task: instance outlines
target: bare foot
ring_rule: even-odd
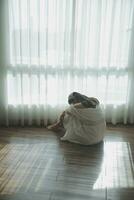
[[[47,129],[53,131],[58,131],[59,127],[60,129],[60,124],[58,123],[57,123],[47,126]]]

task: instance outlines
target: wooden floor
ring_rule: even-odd
[[[134,166],[133,162],[134,156],[134,127],[120,127],[116,128],[110,127],[107,130],[106,136],[103,143],[92,146],[83,146],[60,141],[61,133],[48,132],[45,128],[1,128],[0,131],[0,200],[90,200],[134,200]]]

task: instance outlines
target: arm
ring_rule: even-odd
[[[77,103],[73,104],[73,107],[77,109],[81,109],[86,108],[81,104],[83,103]],[[71,115],[75,117],[77,116],[72,112],[70,112],[70,109],[66,109],[68,110],[65,110],[65,113],[69,114],[67,115]]]
[[[62,123],[64,119],[65,113],[70,114],[68,115],[73,115],[70,111],[69,113],[69,110],[64,110],[66,111],[63,111],[59,118],[59,123]],[[80,109],[85,108],[81,103],[77,103],[72,105],[77,109],[77,108]],[[76,115],[74,115],[74,116],[75,116]]]
[[[95,97],[90,97],[89,100],[86,100],[82,101],[82,105],[86,108],[96,108],[97,105],[99,105],[99,103],[98,99],[94,98]]]
[[[74,104],[74,107],[80,109],[81,109],[85,108],[83,104],[81,103],[78,103]]]

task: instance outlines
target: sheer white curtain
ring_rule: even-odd
[[[5,112],[5,124],[19,124],[23,125],[28,124],[47,125],[50,121],[54,121],[58,115],[67,105],[67,96],[73,91],[77,91],[89,96],[93,96],[98,97],[105,111],[107,122],[111,122],[115,124],[119,122],[128,123],[134,123],[134,104],[133,100],[134,94],[134,57],[133,53],[134,31],[133,23],[134,0],[10,0],[6,2],[6,16],[8,16],[8,21],[7,26],[9,35],[7,37],[9,40],[8,46],[9,52],[9,60],[4,69],[6,73],[6,79]]]

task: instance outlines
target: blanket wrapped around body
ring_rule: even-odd
[[[64,136],[60,139],[62,140],[66,140],[72,142],[81,144],[86,145],[90,145],[98,143],[102,141],[103,139],[104,138],[106,125],[103,113],[100,106],[99,105],[94,108],[86,108],[80,109],[76,108],[72,105],[70,105],[68,109],[65,110],[65,115],[63,123],[65,130],[66,131]]]

